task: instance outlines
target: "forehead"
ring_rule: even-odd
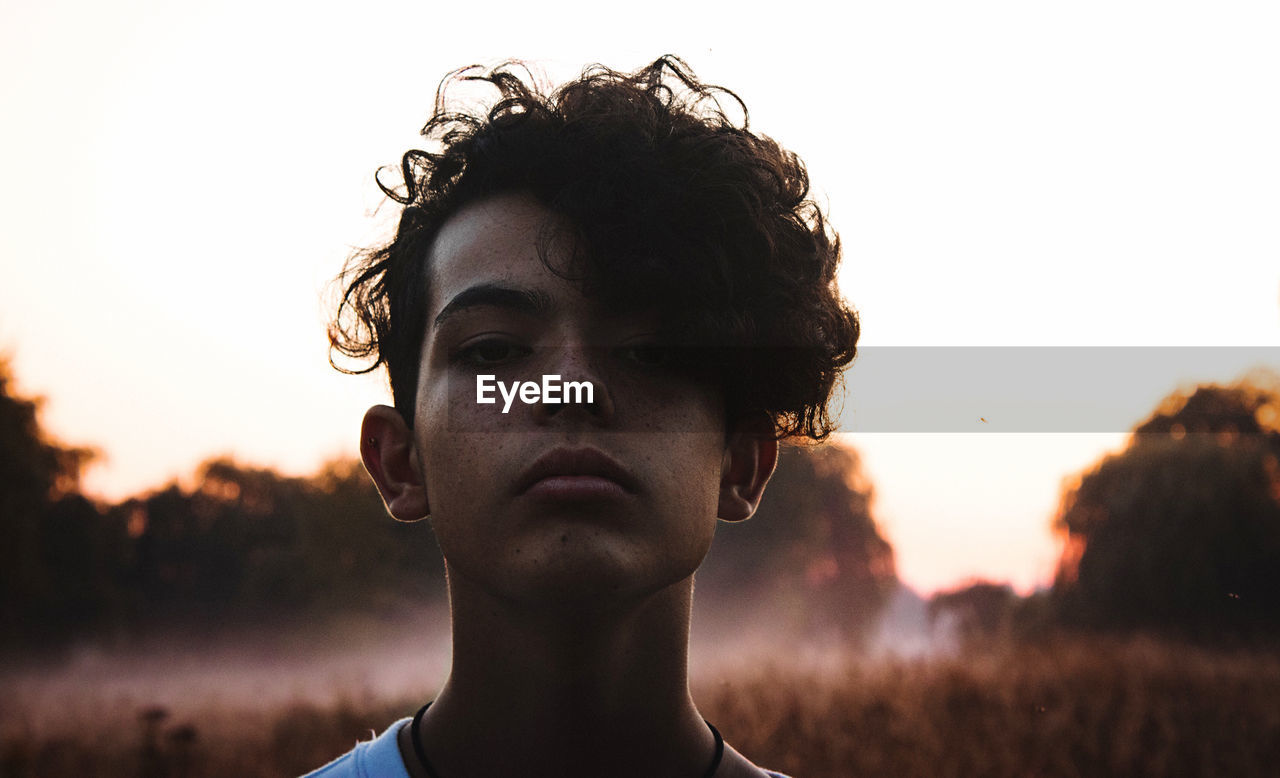
[[[447,220],[440,230],[433,245],[428,264],[430,277],[428,301],[428,322],[432,319],[448,301],[464,291],[479,284],[504,282],[521,286],[543,286],[557,282],[566,283],[547,268],[540,256],[540,246],[544,246],[558,267],[562,258],[557,252],[557,235],[567,235],[568,223],[528,196],[511,194],[492,197],[467,205]]]

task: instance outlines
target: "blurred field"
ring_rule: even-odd
[[[795,668],[782,659],[695,683],[694,692],[702,711],[738,749],[759,763],[801,778],[845,778],[862,775],[924,776],[1275,775],[1280,768],[1280,657],[1273,652],[1217,653],[1141,640],[1124,642],[1072,641],[1012,649],[991,649],[964,657],[916,661],[842,658]],[[86,705],[54,727],[33,712],[7,710],[0,748],[0,776],[294,776],[325,762],[398,717],[410,714],[422,700],[355,697],[332,703],[273,703],[265,709],[221,703],[181,715],[121,702],[92,705],[94,690],[84,689]]]

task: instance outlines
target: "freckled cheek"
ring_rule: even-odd
[[[482,493],[482,486],[492,475],[491,454],[495,453],[496,446],[483,447],[483,439],[477,440],[478,435],[442,435],[437,437],[424,468],[424,479],[430,493],[434,491],[437,498],[431,502],[442,506],[458,502],[475,502]]]
[[[427,491],[427,499],[433,515],[453,515],[470,501],[474,501],[484,464],[481,460],[482,451],[477,450],[478,436],[459,432],[451,427],[460,426],[457,419],[450,419],[419,406],[419,411],[426,414],[420,417],[428,426],[419,429],[417,439],[423,478]]]

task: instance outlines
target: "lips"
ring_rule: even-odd
[[[630,473],[612,458],[595,448],[583,448],[577,449],[559,448],[546,453],[540,457],[522,473],[516,487],[517,494],[525,494],[541,483],[543,490],[556,485],[577,485],[581,487],[603,486],[610,487],[616,486],[629,493],[637,492],[638,482]]]

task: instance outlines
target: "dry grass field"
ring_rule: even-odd
[[[777,662],[694,685],[701,710],[738,749],[759,763],[801,778],[848,778],[852,776],[1038,776],[1165,775],[1256,776],[1280,774],[1280,654],[1260,652],[1226,654],[1139,640],[1122,642],[1070,641],[1038,647],[991,649],[959,658],[927,660],[848,660],[802,670]],[[162,710],[106,704],[95,714],[70,717],[65,728],[29,725],[22,711],[7,710],[0,748],[0,776],[40,776],[295,776],[328,760],[416,707],[418,700],[369,698],[322,705],[303,703],[239,708],[223,703],[187,717]]]

